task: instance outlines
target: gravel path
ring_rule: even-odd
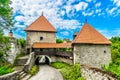
[[[53,68],[53,67],[46,65],[40,65],[39,69],[40,69],[38,73],[34,76],[29,79],[30,80],[63,80],[63,78],[60,72]]]

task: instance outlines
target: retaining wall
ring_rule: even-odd
[[[0,80],[17,80],[18,76],[18,73],[19,75],[20,71],[15,71],[11,73],[10,73],[0,76]]]
[[[81,65],[81,73],[83,77],[87,80],[120,80],[116,78],[114,74],[104,71],[100,69],[87,66],[83,65]]]

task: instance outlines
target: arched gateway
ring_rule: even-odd
[[[50,65],[50,64],[52,61],[50,57],[46,55],[40,55],[42,56],[37,56],[36,61],[35,59],[35,64],[38,65],[42,64],[46,64]]]

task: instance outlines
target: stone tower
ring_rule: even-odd
[[[73,42],[74,58],[74,63],[79,63],[85,65],[87,65],[99,68],[103,65],[108,64],[109,64],[111,60],[110,47],[111,42],[108,40],[101,34],[87,23],[85,23],[81,30],[75,38]]]
[[[57,31],[56,30],[48,20],[42,15],[38,18],[38,19],[33,22],[30,26],[25,29],[26,33],[26,45],[27,49],[30,49],[32,47],[33,43],[37,42],[44,43],[56,43],[56,33]]]

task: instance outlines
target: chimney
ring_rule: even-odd
[[[13,33],[11,29],[9,33],[8,32],[8,37],[13,37]]]

